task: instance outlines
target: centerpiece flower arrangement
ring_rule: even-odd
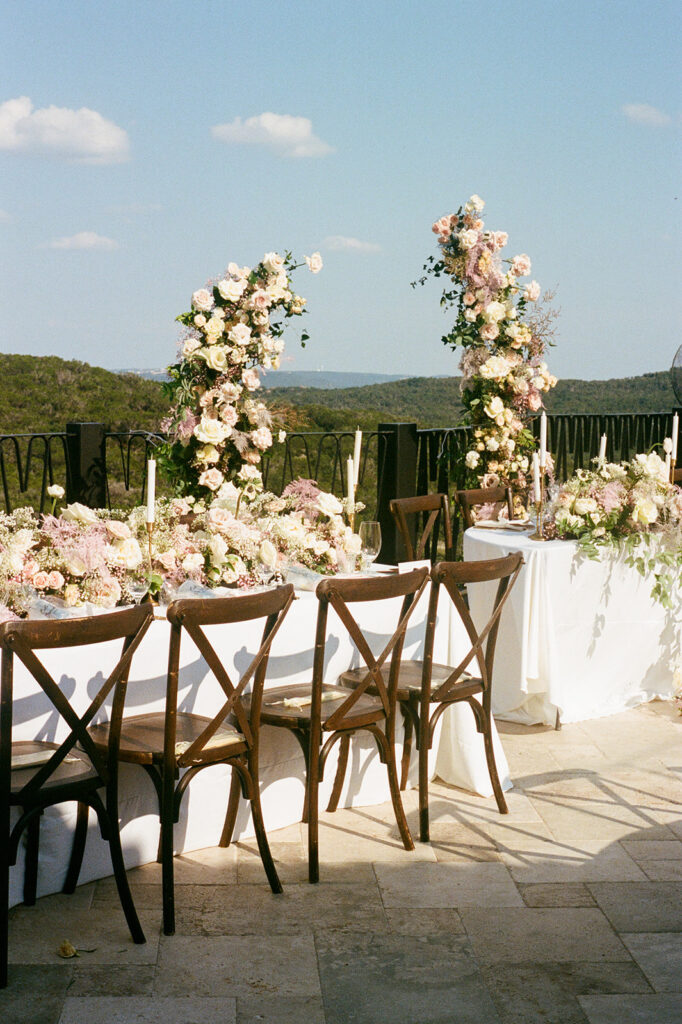
[[[656,452],[638,454],[630,462],[616,463],[598,462],[595,469],[579,469],[560,489],[549,510],[549,531],[560,538],[576,538],[580,548],[588,557],[597,558],[602,549],[622,550],[628,563],[637,568],[642,575],[652,575],[654,582],[651,595],[667,607],[672,607],[676,585],[682,577],[682,489],[670,483],[665,463]]]
[[[343,521],[341,501],[318,488],[313,481],[295,481],[280,498],[265,491],[239,505],[244,494],[229,482],[222,489],[222,496],[207,502],[189,498],[159,499],[155,505],[155,521],[150,565],[145,507],[131,510],[93,510],[77,503],[66,506],[59,516],[45,515],[40,519],[32,508],[21,508],[10,514],[0,514],[0,620],[15,615],[68,614],[68,609],[82,609],[81,614],[135,601],[132,585],[135,576],[163,581],[172,593],[188,580],[208,588],[262,585],[295,563],[321,575],[333,574],[346,556],[359,553],[359,539]]]
[[[162,426],[167,433],[168,443],[158,451],[158,461],[175,485],[177,495],[209,499],[228,481],[251,498],[262,489],[261,458],[273,443],[271,415],[257,394],[261,384],[259,368],[278,368],[284,345],[282,337],[287,320],[304,314],[305,299],[293,292],[290,275],[298,266],[290,254],[267,253],[255,268],[230,263],[223,277],[192,293],[191,309],[176,318],[184,327],[179,346],[180,360],[169,368],[170,381],[163,385],[172,407]],[[318,252],[304,259],[312,273],[318,273],[323,264]],[[303,344],[308,336],[304,331],[301,337]]]
[[[429,274],[451,278],[442,293],[441,306],[456,308],[455,325],[441,340],[450,347],[463,349],[460,362],[462,399],[467,422],[472,426],[472,443],[464,458],[466,486],[511,485],[522,494],[529,489],[530,458],[536,444],[527,424],[528,416],[543,407],[543,394],[555,386],[558,380],[549,371],[544,358],[546,342],[551,339],[555,310],[539,311],[536,306],[542,289],[536,281],[520,282],[531,273],[531,259],[522,253],[504,261],[500,254],[509,239],[506,232],[485,230],[480,215],[485,203],[475,194],[454,214],[441,217],[431,228],[438,238],[440,257],[430,257],[424,267],[425,274],[417,283],[424,284]]]

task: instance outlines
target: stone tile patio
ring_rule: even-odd
[[[10,987],[0,994],[2,1024],[384,1024],[671,1024],[682,1019],[682,721],[668,702],[656,702],[623,714],[555,730],[499,724],[515,785],[508,816],[500,817],[493,803],[436,782],[431,787],[432,842],[409,854],[402,850],[388,804],[325,815],[320,834],[322,882],[312,887],[306,881],[305,829],[298,825],[272,833],[272,846],[285,888],[283,896],[271,896],[253,842],[188,854],[177,859],[177,935],[160,935],[160,872],[156,864],[129,872],[148,942],[140,948],[131,944],[111,879],[81,887],[73,897],[53,896],[10,912]],[[55,949],[65,937],[81,950],[78,959],[60,960]],[[410,823],[416,835],[416,793],[404,795]]]

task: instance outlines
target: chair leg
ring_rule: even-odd
[[[319,769],[319,743],[310,752],[307,774],[306,796],[308,835],[309,883],[319,883],[319,840],[318,817],[319,785],[318,773]]]
[[[165,935],[173,935],[175,930],[174,893],[173,833],[174,817],[173,810],[174,792],[173,777],[169,774],[168,780],[164,775],[163,786],[163,798],[160,810],[160,824],[161,828],[160,844],[162,875],[163,930]]]
[[[271,852],[263,821],[258,779],[252,777],[252,789],[251,808],[255,833],[261,858],[273,894],[280,894],[283,890]]]
[[[413,723],[410,713],[403,713],[404,723],[404,731],[403,750],[401,764],[401,769],[400,790],[404,791],[407,785],[412,749]]]
[[[88,830],[89,806],[79,800],[77,810],[77,818],[71,855],[68,869],[62,892],[66,894],[72,894],[76,889],[84,854]]]
[[[333,788],[327,808],[327,812],[335,812],[338,806],[343,784],[347,769],[350,744],[350,735],[344,734],[339,743],[339,752],[338,763]]]
[[[42,811],[30,817],[26,827],[26,846],[23,901],[26,906],[34,906],[36,901],[38,864],[40,823]]]
[[[419,765],[419,810],[420,832],[420,842],[427,844],[430,840],[429,809],[429,774],[428,770],[430,722],[427,715],[420,715],[419,728],[420,732],[418,745]]]
[[[8,980],[8,928],[9,906],[9,843],[7,839],[8,827],[2,831],[3,839],[0,843],[0,989],[6,988]],[[9,826],[9,816],[7,816],[7,826]],[[4,820],[0,826],[5,824]]]
[[[133,940],[137,944],[144,944],[146,940],[136,910],[129,885],[121,847],[117,805],[117,798],[111,798],[108,793],[107,806],[105,815],[108,822],[109,830],[108,839],[112,865],[120,902]],[[97,812],[97,803],[92,803]]]
[[[224,848],[230,845],[235,826],[239,803],[240,796],[241,784],[236,770],[233,766],[232,770],[230,791],[223,829],[219,843],[220,847]]]
[[[501,785],[495,761],[492,734],[492,721],[490,712],[488,709],[482,717],[483,733],[486,759],[490,777],[498,809],[501,814],[508,814],[508,808]]]
[[[394,743],[392,735],[385,738],[385,746],[384,750],[390,791],[395,817],[404,847],[408,851],[414,850],[414,844],[406,818],[401,798],[397,774]]]

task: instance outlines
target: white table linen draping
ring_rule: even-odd
[[[264,819],[268,832],[300,820],[304,794],[304,761],[299,745],[288,729],[263,728],[261,732],[260,780]],[[477,735],[470,708],[456,708],[449,712],[431,755],[431,771],[457,786],[487,796],[491,793],[481,736]],[[200,771],[188,788],[174,834],[176,851],[187,851],[218,845],[226,809],[230,769],[222,765]],[[156,860],[158,839],[158,816],[155,791],[145,772],[137,766],[121,765],[119,806],[125,863],[129,868]],[[317,599],[312,593],[299,592],[273,644],[265,686],[311,681]],[[87,708],[97,681],[113,667],[120,653],[119,643],[41,653],[45,664],[80,714]],[[160,617],[153,622],[132,663],[126,707],[127,715],[159,709],[164,706],[170,624]],[[75,803],[46,809],[41,821],[38,896],[60,890],[65,875],[75,823]],[[378,804],[390,799],[385,767],[380,763],[372,737],[359,733],[353,740],[340,807]],[[67,730],[20,662],[15,662],[13,739],[61,739]],[[179,703],[181,710],[210,715],[225,697],[190,638],[184,635],[180,658]],[[205,630],[234,680],[244,671],[260,643],[262,622],[209,627]],[[354,611],[376,656],[396,626],[399,601],[354,605]],[[360,665],[360,658],[335,614],[330,608],[325,680],[333,684],[342,670]],[[93,811],[80,883],[111,874],[108,846],[99,836]],[[451,611],[443,604],[436,633],[435,656],[439,662],[454,658],[453,645],[466,642],[453,626]],[[428,596],[425,592],[409,622],[403,657],[422,657]],[[10,906],[21,901],[24,869],[23,846],[16,867],[11,870]],[[336,769],[336,746],[329,759],[320,795],[320,807],[326,806]],[[241,801],[234,839],[253,835],[248,805]],[[510,787],[508,768],[498,740],[498,768],[505,787]],[[413,754],[409,785],[417,785],[417,758]],[[399,715],[396,751],[399,764],[403,726]]]
[[[526,561],[504,611],[497,643],[493,691],[493,711],[498,718],[528,724],[555,724],[557,711],[562,722],[572,722],[610,715],[659,697],[671,697],[679,668],[682,624],[677,616],[650,597],[653,581],[626,564],[623,556],[605,550],[596,562],[583,556],[575,541],[532,541],[529,536],[502,530],[472,528],[464,534],[464,558],[477,561],[521,551]],[[470,602],[475,620],[483,621],[491,608],[493,585],[471,589]]]

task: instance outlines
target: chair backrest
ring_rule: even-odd
[[[261,593],[222,598],[194,599],[178,599],[168,606],[167,617],[171,624],[166,705],[166,725],[164,741],[164,758],[182,767],[202,761],[207,746],[228,717],[233,717],[248,747],[252,747],[257,738],[263,690],[270,648],[294,598],[294,587],[289,584]],[[210,722],[184,751],[176,752],[176,723],[180,646],[183,628],[190,636],[224,693],[225,701]],[[202,627],[245,622],[255,619],[265,619],[261,644],[246,670],[235,685]],[[245,689],[252,682],[249,713],[241,702]]]
[[[524,560],[520,552],[499,558],[489,560],[439,563],[431,571],[432,586],[427,624],[424,660],[424,677],[430,680],[438,602],[441,587],[445,588],[457,611],[467,631],[472,645],[449,676],[431,695],[432,700],[446,699],[453,686],[475,658],[484,692],[489,697],[496,643],[501,613],[521,570]],[[488,621],[478,628],[474,623],[461,588],[467,585],[499,581]]]
[[[131,660],[153,618],[153,608],[149,603],[131,608],[87,618],[42,621],[26,620],[7,621],[0,626],[0,647],[2,654],[0,712],[0,775],[10,766],[11,745],[13,672],[15,658],[19,659],[48,698],[69,729],[68,734],[51,755],[31,776],[20,792],[27,802],[48,782],[76,744],[86,753],[104,783],[108,782],[116,769],[122,715]],[[106,680],[102,682],[85,712],[79,715],[37,655],[35,651],[61,648],[65,649],[110,642],[123,639],[123,650],[120,658]],[[108,755],[98,752],[86,729],[113,689],[113,697]]]
[[[330,578],[317,585],[316,594],[319,602],[314,656],[311,714],[311,729],[319,728],[327,630],[328,610],[331,606],[347,630],[367,668],[366,676],[326,721],[326,729],[342,728],[345,720],[360,698],[370,686],[374,686],[381,700],[386,718],[394,712],[400,662],[408,622],[429,577],[428,569],[424,567],[405,573],[353,579]],[[383,601],[395,598],[403,598],[396,628],[379,655],[375,658],[363,631],[350,611],[349,605],[362,602]],[[391,659],[387,686],[384,676],[384,666],[390,654]]]
[[[453,545],[450,507],[447,494],[436,493],[392,500],[389,507],[405,545],[408,560],[418,560],[428,556],[425,552],[430,541],[432,561],[436,559],[436,548],[440,524],[442,520],[446,559],[453,556]],[[416,516],[416,520],[408,521],[408,517]],[[413,542],[413,536],[417,537],[416,546]]]
[[[472,509],[477,506],[488,504],[506,503],[509,518],[513,518],[513,501],[512,492],[510,487],[499,486],[499,487],[458,490],[454,492],[454,497],[461,509],[466,529],[476,525]]]

